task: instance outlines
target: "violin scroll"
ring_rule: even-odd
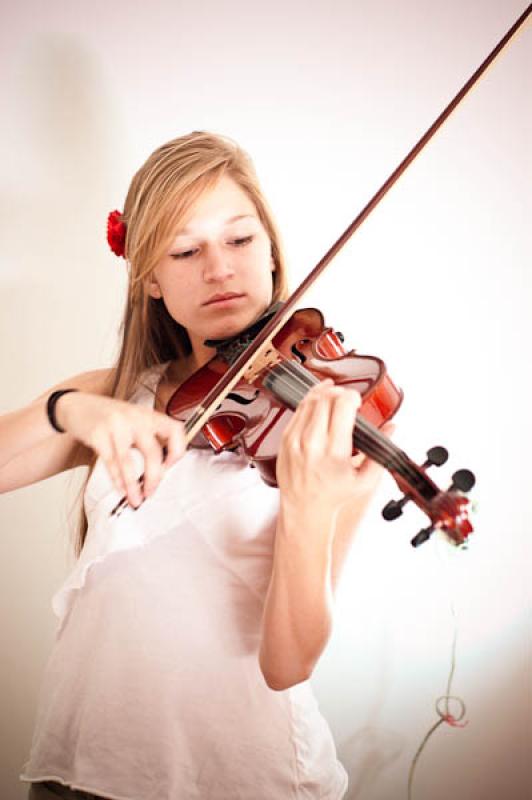
[[[420,493],[415,490],[415,486],[422,488],[418,480],[408,488],[401,499],[389,501],[382,510],[382,515],[385,520],[392,521],[400,516],[406,503],[412,500],[430,517],[431,524],[417,533],[410,542],[415,549],[428,540],[436,529],[442,530],[449,540],[457,546],[463,546],[473,529],[467,514],[468,500],[464,495],[475,486],[475,476],[469,469],[461,469],[453,474],[451,484],[447,491],[425,492]],[[438,446],[430,449],[427,453],[427,460],[416,470],[425,477],[428,485],[438,489],[426,475],[426,470],[431,466],[440,466],[447,461],[448,453],[445,448]],[[400,488],[403,481],[394,476]]]

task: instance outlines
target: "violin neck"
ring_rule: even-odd
[[[395,464],[402,454],[401,450],[381,433],[377,428],[361,418],[359,414],[356,420],[352,436],[352,440],[354,448],[368,456],[385,468],[390,471],[393,469]]]
[[[438,495],[438,489],[432,481],[419,466],[414,463],[405,453],[368,421],[358,415],[352,437],[354,447],[376,461],[395,477],[400,479],[428,503]]]

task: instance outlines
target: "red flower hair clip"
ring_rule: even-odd
[[[112,251],[118,256],[125,257],[125,245],[127,228],[122,219],[121,211],[115,210],[108,215],[107,228],[107,241]]]

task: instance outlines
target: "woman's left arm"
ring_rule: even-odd
[[[331,635],[333,622],[333,598],[342,566],[347,556],[357,528],[383,470],[373,460],[351,457],[351,436],[360,399],[357,393],[336,387],[327,380],[311,391],[300,405],[285,431],[277,462],[277,478],[281,493],[280,511],[277,522],[271,577],[264,605],[259,663],[268,686],[276,690],[286,689],[309,678]]]
[[[326,645],[332,630],[333,599],[331,573],[334,520],[320,505],[301,509],[281,509],[278,517],[271,575],[263,611],[261,644],[259,656],[260,667],[270,689],[282,690],[307,679]]]

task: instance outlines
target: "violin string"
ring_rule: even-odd
[[[356,422],[355,430],[361,449],[388,469],[393,468],[412,482],[419,482],[420,477],[425,478],[424,474],[414,469],[404,453],[392,443],[374,426],[359,415]],[[314,375],[296,362],[287,361],[273,366],[267,371],[274,374],[287,390],[288,399],[296,405],[301,401],[310,388],[320,382]],[[295,392],[291,394],[290,390],[296,388]],[[298,383],[301,387],[301,391],[298,391]],[[284,378],[285,373],[288,377]]]
[[[419,485],[421,481],[426,483],[426,476],[415,468],[404,453],[391,442],[374,426],[359,415],[355,425],[355,435],[356,445],[368,455],[388,469],[393,469],[412,484]],[[297,362],[284,360],[272,367],[268,367],[266,371],[274,376],[283,389],[283,398],[296,407],[312,387],[321,382],[311,372]],[[189,432],[196,420],[197,416],[195,412],[185,423],[185,429]]]
[[[377,460],[387,468],[393,467],[413,484],[422,482],[427,483],[425,475],[411,463],[406,454],[402,451],[373,425],[359,415],[356,421],[355,431],[362,449]],[[296,362],[290,362],[297,371],[307,373],[307,370]]]
[[[393,448],[383,436],[359,415],[356,424],[358,429],[359,438],[364,450],[381,463],[384,459],[384,466],[394,466],[401,472],[401,464],[394,458],[396,454]],[[271,371],[281,376],[278,380],[293,389],[295,379],[296,391],[299,383],[301,387],[301,392],[295,392],[290,398],[296,405],[300,402],[311,387],[321,382],[296,362],[286,362],[275,366]],[[283,379],[282,373],[287,374],[291,380]]]
[[[374,426],[359,415],[355,425],[355,445],[368,455],[388,469],[394,469],[412,484],[419,485],[420,481],[426,481],[426,476],[420,471],[416,470],[404,453],[391,442]],[[274,376],[283,392],[281,399],[287,401],[296,407],[312,387],[321,382],[311,372],[297,362],[285,360],[271,367],[267,367],[266,371]],[[188,433],[196,421],[197,414],[195,413],[185,421],[185,428]]]

